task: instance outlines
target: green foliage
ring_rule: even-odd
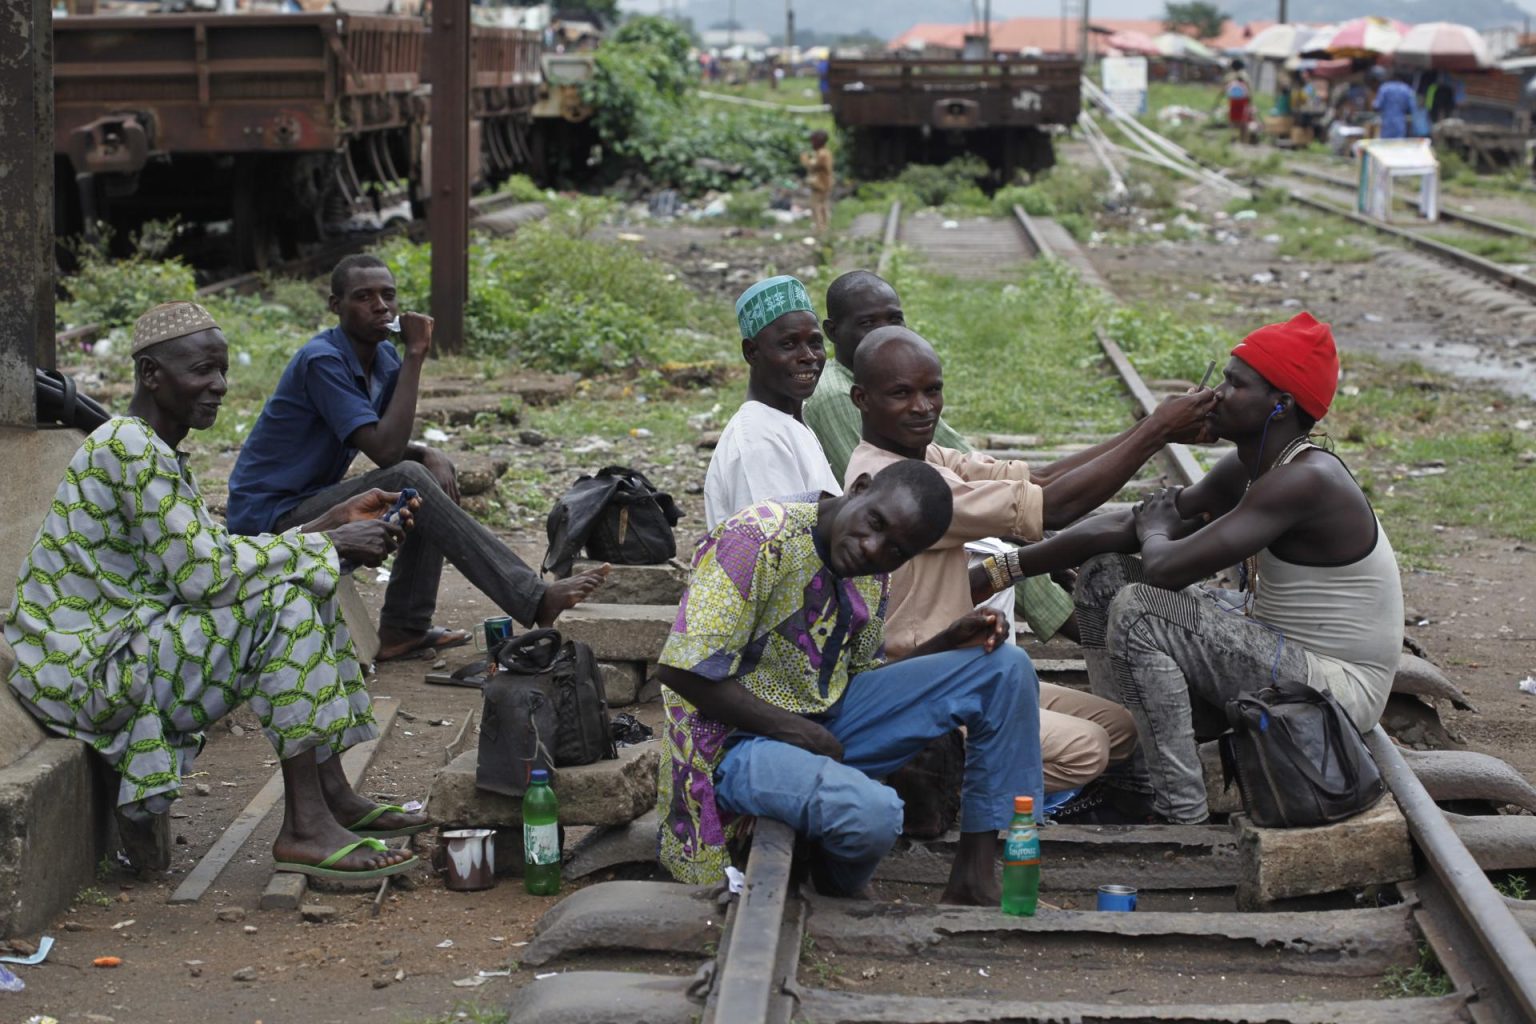
[[[1210,359],[1216,359],[1218,367],[1222,365],[1235,340],[1222,330],[1208,323],[1191,322],[1188,317],[1163,309],[1120,306],[1108,313],[1106,331],[1119,344],[1145,379],[1178,379],[1197,380]]]
[[[1447,995],[1454,991],[1454,985],[1427,944],[1420,944],[1419,962],[1411,968],[1395,967],[1388,970],[1380,983],[1383,993],[1391,998],[1433,997]]]
[[[1276,218],[1276,228],[1282,239],[1277,249],[1278,255],[1310,260],[1345,263],[1366,261],[1372,258],[1374,250],[1370,242],[1359,237],[1351,223],[1323,214],[1299,211],[1282,211]]]
[[[164,302],[194,299],[196,285],[193,270],[180,259],[158,259],[158,231],[153,237],[148,232],[135,238],[135,252],[127,258],[114,259],[107,255],[110,235],[96,246],[77,240],[69,244],[78,264],[76,273],[62,280],[64,299],[58,306],[55,316],[60,329],[97,323],[107,328],[127,326],[154,305]]]
[[[730,337],[724,310],[705,305],[660,264],[628,246],[586,238],[578,217],[555,215],[550,222],[527,226],[513,239],[476,237],[470,246],[471,288],[465,311],[467,349],[471,354],[504,358],[520,365],[590,374],[619,369],[653,359],[673,345],[678,331],[693,330],[717,337]],[[430,294],[430,246],[396,238],[379,251],[394,272],[403,308],[428,309]]]
[[[980,195],[979,183],[987,177],[989,169],[984,159],[969,153],[941,165],[909,164],[894,180],[895,186],[909,194],[917,205],[937,207],[956,202],[960,203],[975,202]],[[978,205],[985,204],[983,198]]]
[[[1495,889],[1503,895],[1512,899],[1524,901],[1529,899],[1531,891],[1530,884],[1524,875],[1512,872],[1502,880],[1494,883]]]
[[[769,207],[770,198],[766,191],[761,189],[733,191],[727,198],[725,218],[729,223],[747,227],[757,227],[762,226]]]
[[[641,17],[628,22],[596,52],[594,77],[584,88],[584,96],[595,108],[593,123],[606,148],[659,185],[678,188],[688,194],[731,187],[736,181],[757,185],[785,175],[797,166],[797,157],[807,141],[805,126],[771,111],[705,105],[695,94],[696,68],[688,58],[688,39],[676,26],[659,18]]]
[[[497,189],[498,194],[507,194],[519,202],[545,202],[549,197],[545,190],[536,185],[528,175],[514,174],[502,183]]]
[[[77,906],[87,905],[101,907],[108,907],[112,905],[113,901],[109,895],[99,888],[94,886],[89,886],[82,889],[77,893],[73,902]]]
[[[1193,29],[1198,39],[1211,39],[1220,34],[1227,15],[1214,4],[1200,0],[1185,2],[1168,1],[1165,5],[1164,26],[1170,31]]]

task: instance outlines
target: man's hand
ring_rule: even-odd
[[[411,312],[400,313],[401,341],[405,349],[405,356],[419,361],[424,360],[432,345],[433,318],[423,314]]]
[[[1153,535],[1161,535],[1173,540],[1181,539],[1204,524],[1200,518],[1185,520],[1177,508],[1177,499],[1182,488],[1170,487],[1157,492],[1133,508],[1138,541],[1143,544]]]
[[[356,564],[373,567],[381,564],[404,540],[404,530],[398,525],[379,519],[367,519],[347,523],[327,532],[341,559]]]
[[[949,624],[941,635],[943,645],[938,650],[953,650],[980,643],[989,654],[1007,639],[1008,619],[994,611],[973,610]]]
[[[1216,401],[1215,392],[1208,388],[1201,388],[1183,395],[1171,396],[1159,404],[1150,416],[1166,441],[1187,444],[1211,444],[1215,439],[1206,416],[1214,409]]]
[[[428,470],[445,493],[456,504],[460,504],[460,494],[454,465],[447,455],[437,449],[423,448],[420,462]]]
[[[341,524],[382,518],[400,497],[400,492],[390,492],[375,488],[353,497],[334,507],[329,514],[334,517],[336,524]],[[409,502],[400,511],[400,525],[408,530],[414,525],[412,511],[422,503],[418,496]]]
[[[795,716],[795,720],[776,730],[773,738],[796,746],[815,754],[825,756],[837,761],[841,761],[844,753],[843,745],[823,725],[801,716]]]

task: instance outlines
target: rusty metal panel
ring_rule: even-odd
[[[1005,62],[983,61],[857,60],[833,61],[829,67],[830,100],[835,120],[840,126],[919,127],[959,130],[1074,123],[1080,110],[1079,61],[1045,58]]]
[[[8,312],[0,321],[0,424],[29,427],[36,423],[33,372],[34,365],[53,366],[53,193],[51,83],[49,76],[51,5],[47,0],[9,0],[6,27],[0,34],[0,243],[7,255],[0,263],[0,305]]]

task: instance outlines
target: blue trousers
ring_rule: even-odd
[[[1012,820],[1014,796],[1031,795],[1041,807],[1043,784],[1039,739],[1039,683],[1028,657],[1014,645],[1003,645],[989,655],[978,647],[909,659],[853,677],[837,704],[816,719],[844,745],[842,762],[761,735],[740,739],[726,754],[715,774],[715,798],[723,810],[781,820],[821,847],[825,883],[840,894],[855,894],[868,884],[880,859],[892,848],[903,827],[903,804],[894,790],[877,781],[915,756],[932,740],[962,725],[967,729],[966,761],[962,790],[961,831],[1004,830]]]

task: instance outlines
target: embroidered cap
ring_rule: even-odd
[[[735,307],[742,338],[753,339],[761,330],[786,313],[803,310],[814,314],[815,311],[805,286],[795,277],[785,275],[769,278],[752,285],[738,298]]]
[[[157,305],[137,319],[134,326],[131,353],[135,355],[156,344],[219,326],[202,305],[188,301],[177,301]]]

